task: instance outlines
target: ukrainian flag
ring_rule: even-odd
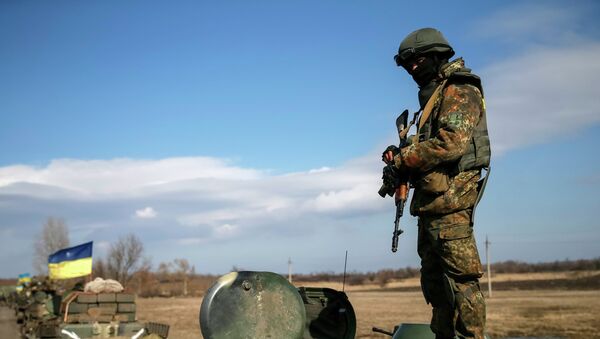
[[[80,245],[60,250],[50,255],[48,259],[49,279],[66,279],[84,276],[91,274],[92,270],[92,252],[93,242],[89,242]]]
[[[31,282],[31,278],[29,273],[22,273],[24,274],[20,274],[18,277],[17,285],[20,285]]]

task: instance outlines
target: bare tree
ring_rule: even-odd
[[[136,294],[141,295],[146,294],[153,293],[152,289],[157,289],[154,285],[158,286],[156,277],[151,271],[152,266],[150,258],[145,257],[137,267],[135,271],[131,273],[128,286],[129,287],[136,291]]]
[[[169,263],[161,262],[158,267],[156,273],[158,278],[160,282],[168,282],[170,279],[172,264],[173,263]]]
[[[107,267],[105,262],[102,258],[98,258],[93,261],[93,275],[96,277],[106,277],[107,275]]]
[[[33,266],[36,273],[42,275],[47,274],[48,266],[48,256],[53,253],[69,246],[68,228],[63,218],[48,217],[44,225],[40,234],[36,237],[35,244],[35,252],[33,262]]]
[[[133,274],[144,266],[149,265],[149,261],[143,259],[143,253],[144,249],[141,240],[133,234],[129,234],[123,237],[122,237],[114,244],[112,244],[107,256],[107,261],[106,266],[108,277],[115,279],[122,283],[123,285],[127,285]]]
[[[183,283],[183,295],[187,297],[188,291],[188,276],[191,270],[191,267],[187,259],[174,259],[174,262],[177,269],[177,273],[182,277]]]

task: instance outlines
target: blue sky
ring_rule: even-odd
[[[431,11],[431,3],[421,5],[390,1],[265,1],[179,2],[137,1],[40,2],[0,0],[0,258],[0,276],[13,276],[31,269],[34,236],[49,215],[66,218],[73,244],[94,240],[96,255],[103,255],[111,241],[132,231],[142,239],[154,264],[187,257],[199,272],[224,273],[232,267],[285,272],[289,256],[298,272],[342,271],[344,251],[349,250],[349,269],[361,271],[417,265],[415,218],[406,217],[398,254],[389,252],[394,202],[378,197],[381,149],[395,141],[394,119],[404,108],[417,109],[416,87],[408,75],[394,66],[393,57],[403,36],[418,28],[432,26],[442,30],[456,51],[484,81],[493,151],[493,173],[477,216],[476,234],[482,251],[485,234],[492,243],[492,260],[541,261],[598,257],[600,173],[598,154],[600,51],[600,5],[594,2],[489,1],[449,7],[439,1],[440,11]]]

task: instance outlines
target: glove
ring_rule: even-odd
[[[391,164],[397,166],[395,167],[399,167],[400,163],[399,162],[400,158],[395,157],[400,153],[400,148],[394,145],[389,145],[382,154],[382,161],[383,161],[387,164]]]
[[[382,180],[383,182],[381,187],[378,192],[380,196],[385,197],[386,195],[393,196],[396,188],[399,186],[399,174],[397,170],[394,166],[390,164],[384,167],[383,170]]]

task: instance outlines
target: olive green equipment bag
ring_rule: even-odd
[[[304,287],[299,287],[298,291],[304,303],[304,307],[306,311],[306,325],[304,333],[304,339],[351,339],[355,338],[356,330],[356,317],[352,306],[346,294],[343,292],[328,288]]]

